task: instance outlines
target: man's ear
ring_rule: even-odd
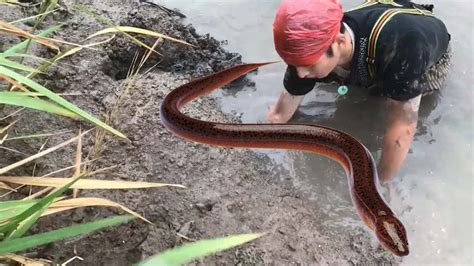
[[[339,33],[336,37],[335,39],[335,43],[338,45],[342,45],[345,41],[345,35],[343,33]]]

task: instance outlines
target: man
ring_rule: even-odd
[[[379,176],[382,182],[387,182],[393,179],[406,157],[416,131],[419,104],[422,96],[440,88],[446,77],[449,64],[450,54],[449,44],[450,36],[444,24],[431,13],[433,6],[425,6],[414,4],[409,1],[371,0],[343,14],[339,0],[284,0],[278,9],[273,26],[275,49],[288,66],[284,79],[284,88],[276,104],[268,109],[267,120],[271,123],[285,123],[292,117],[306,94],[313,89],[318,82],[336,82],[340,84],[354,85],[367,90],[370,94],[385,97],[387,112],[387,125],[379,168]],[[350,73],[343,79],[340,73]]]

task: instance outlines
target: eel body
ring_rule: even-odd
[[[238,65],[210,75],[194,80],[175,89],[166,96],[160,108],[161,121],[165,127],[176,135],[195,142],[228,147],[282,149],[290,149],[311,152],[336,160],[346,171],[350,194],[357,213],[366,225],[375,232],[377,238],[383,247],[397,256],[405,256],[409,254],[408,243],[405,229],[384,200],[377,188],[378,178],[375,162],[372,156],[365,146],[348,134],[335,129],[316,125],[294,124],[235,124],[217,123],[198,120],[185,115],[179,110],[188,102],[200,96],[208,93],[229,83],[239,77],[253,70],[270,63]]]

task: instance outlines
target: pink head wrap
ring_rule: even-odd
[[[282,59],[288,64],[296,66],[305,66],[313,64],[324,54],[334,40],[340,30],[340,24],[343,16],[342,7],[338,0],[283,0],[277,11],[273,25],[274,40],[275,48]]]

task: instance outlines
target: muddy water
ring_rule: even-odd
[[[419,3],[435,3],[435,14],[444,20],[452,36],[452,68],[444,90],[441,94],[422,99],[418,130],[407,161],[396,177],[395,181],[384,190],[390,204],[407,227],[411,246],[411,254],[402,260],[404,264],[471,264],[473,257],[473,170],[473,99],[472,90],[473,78],[472,33],[474,12],[471,0],[458,0],[450,1],[432,0]],[[242,54],[245,62],[256,62],[279,59],[273,48],[271,27],[275,9],[280,1],[220,0],[193,1],[189,0],[160,0],[161,4],[171,8],[178,8],[188,15],[187,22],[194,24],[200,33],[209,33],[219,39],[228,40],[227,48]],[[322,223],[329,230],[338,230],[342,232],[351,228],[363,226],[355,214],[348,194],[344,172],[335,162],[319,156],[296,151],[265,151],[279,165],[284,166],[285,174],[292,179],[296,187],[318,208],[324,209],[327,216]],[[307,95],[292,121],[327,125],[349,132],[367,145],[376,158],[380,157],[384,129],[383,110],[380,99],[369,97],[356,88],[350,87],[346,96],[338,96],[337,87],[325,85]],[[236,92],[222,91],[215,94],[221,98],[223,111],[240,114],[243,121],[249,123],[262,122],[265,118],[267,106],[274,103],[282,88],[282,76],[286,65],[280,63],[262,69],[253,78],[257,89],[249,88]],[[342,1],[344,8],[351,8],[361,1]]]

